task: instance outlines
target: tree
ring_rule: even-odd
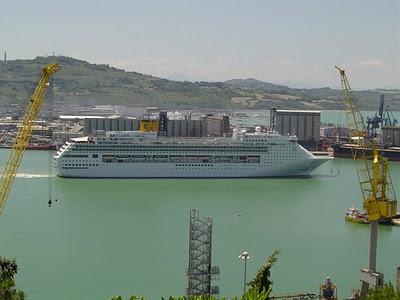
[[[367,296],[363,299],[366,300],[400,300],[400,291],[395,289],[391,283],[390,282],[387,284],[385,284],[383,288],[373,288],[369,290]]]
[[[17,274],[18,268],[15,260],[11,260],[0,257],[0,299],[5,300],[24,300],[25,296],[24,292],[20,291],[15,288],[15,284],[14,277]]]
[[[277,250],[275,250],[272,255],[268,258],[264,265],[261,266],[256,275],[254,279],[248,283],[249,286],[260,294],[263,292],[268,292],[268,295],[269,294],[272,288],[273,283],[270,279],[270,270],[274,264],[277,260],[277,256],[281,253]]]

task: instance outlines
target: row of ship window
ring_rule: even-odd
[[[114,148],[106,147],[108,148],[102,147],[95,147],[91,148],[87,148],[89,149],[81,148],[74,148],[74,151],[154,151],[195,151],[193,152],[199,151],[208,152],[212,151],[213,152],[218,151],[231,152],[236,151],[234,152],[241,151],[249,152],[262,151],[268,151],[269,149],[268,147],[264,147],[242,148],[229,148],[225,149],[221,148],[194,148],[192,149],[179,147],[181,148],[160,148],[162,147],[154,148],[143,148],[135,149],[126,147]]]
[[[99,164],[87,164],[84,163],[80,164],[82,163],[77,164],[79,163],[73,164],[66,164],[68,163],[65,164],[61,167],[68,166],[99,166]]]
[[[102,163],[165,163],[169,162],[176,163],[260,163],[260,156],[192,156],[184,156],[150,155],[102,155]]]

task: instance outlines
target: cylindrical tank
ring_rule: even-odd
[[[187,136],[190,137],[194,137],[195,135],[195,121],[193,120],[188,120],[187,125]]]
[[[133,130],[135,131],[139,130],[140,124],[140,123],[139,119],[134,119],[132,120],[133,124]]]
[[[400,127],[396,127],[396,129],[394,129],[394,135],[393,133],[394,139],[393,145],[399,147],[400,145]]]
[[[117,126],[116,128],[114,119],[110,119],[106,118],[104,121],[105,124],[104,129],[106,131],[118,131]]]
[[[125,127],[127,131],[132,131],[133,129],[133,120],[131,119],[126,119],[125,122]]]
[[[180,120],[173,120],[174,123],[173,128],[174,128],[173,132],[173,136],[177,136],[176,137],[180,136],[181,130],[180,126],[181,126]]]
[[[181,120],[180,125],[181,133],[180,131],[180,136],[183,137],[187,137],[188,131],[188,120]]]
[[[306,119],[305,134],[305,141],[311,141],[313,137],[313,116],[309,115],[306,115]]]
[[[116,119],[118,120],[118,130],[121,131],[126,131],[126,128],[125,124],[126,118],[121,117],[121,118]]]
[[[118,120],[118,118],[115,118],[111,119],[106,119],[106,124],[108,120],[109,122],[110,120],[111,125],[110,127],[111,129],[109,130],[115,131],[119,131]]]
[[[297,136],[300,141],[305,140],[305,121],[306,119],[304,115],[299,115],[298,120],[298,129]]]
[[[97,119],[97,125],[96,130],[105,130],[105,126],[104,122],[105,124],[105,119]]]
[[[174,120],[168,120],[167,123],[167,136],[170,137],[174,136]]]
[[[314,142],[318,142],[320,139],[320,115],[315,115],[314,113],[313,118],[313,134],[312,138]]]
[[[84,122],[84,126],[83,131],[84,135],[87,135],[91,133],[92,132],[91,129],[91,119],[85,119]]]
[[[285,115],[287,114],[283,115],[283,125],[282,132],[278,132],[282,134],[286,134],[290,133],[290,115]]]
[[[201,120],[201,135],[202,137],[206,137],[207,135],[207,118],[206,120],[205,118]]]
[[[201,120],[194,120],[194,136],[196,137],[200,137],[201,135],[201,124],[202,126]]]
[[[291,135],[296,135],[297,137],[298,131],[298,115],[296,114],[292,114],[290,117],[290,131],[288,133]]]

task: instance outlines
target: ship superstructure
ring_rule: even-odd
[[[166,138],[158,137],[156,132],[142,132],[138,131],[124,132],[97,132],[93,135],[83,138],[78,138],[62,146],[55,156],[55,160],[59,176],[63,177],[124,178],[160,178],[173,177],[177,178],[252,177],[299,176],[309,175],[318,166],[331,158],[325,157],[317,157],[299,145],[295,136],[283,136],[272,132],[264,133],[259,129],[253,133],[247,133],[243,130],[234,130],[232,137],[204,138]]]

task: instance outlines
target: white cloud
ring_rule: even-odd
[[[379,67],[383,65],[383,61],[379,59],[371,59],[373,60],[360,61],[359,64],[361,66],[366,66]]]

